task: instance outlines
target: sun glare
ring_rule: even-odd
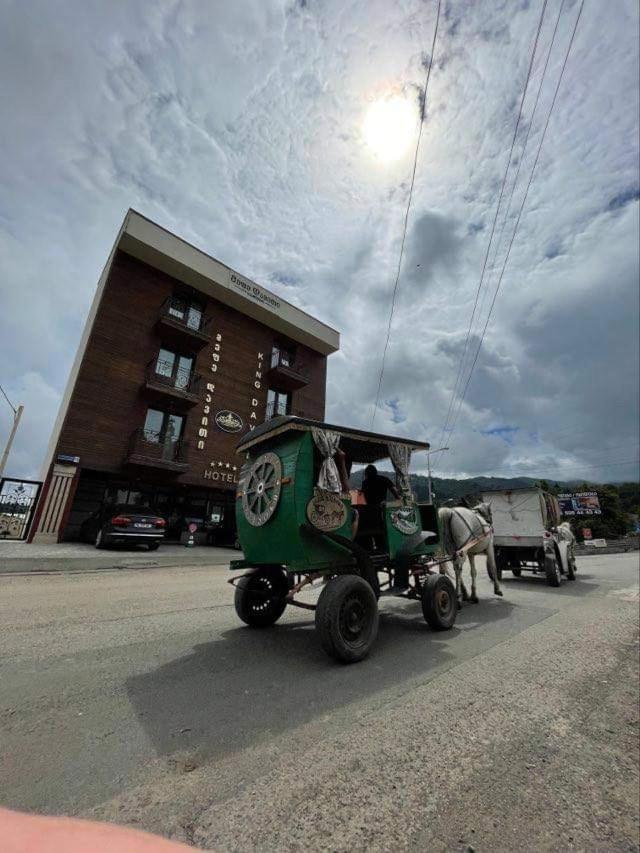
[[[415,127],[415,108],[406,98],[395,96],[378,100],[372,103],[367,112],[364,121],[363,132],[366,143],[376,156],[382,161],[388,162],[400,159],[406,151],[412,139]]]

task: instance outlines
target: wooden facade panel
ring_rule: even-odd
[[[160,346],[195,359],[194,373],[202,375],[198,403],[189,410],[166,394],[166,405],[152,407],[184,415],[185,423],[183,439],[189,447],[185,455],[190,466],[185,474],[173,474],[161,470],[140,472],[140,476],[208,487],[220,484],[205,478],[204,471],[221,463],[238,464],[234,446],[249,425],[264,421],[272,345],[285,343],[276,332],[220,302],[197,295],[197,300],[204,302],[206,328],[213,340],[208,344],[185,341],[176,347],[174,333],[158,323],[161,307],[169,297],[185,290],[179,281],[119,251],[115,257],[71,398],[56,452],[81,456],[81,467],[122,474],[132,432],[143,427],[149,400],[143,388],[148,364],[157,357]],[[323,420],[325,407],[326,357],[298,344],[295,355],[311,377],[308,385],[292,394],[292,413]],[[245,426],[240,433],[226,433],[215,425],[215,413],[228,409],[240,416]],[[206,439],[199,436],[200,429],[207,429]],[[205,441],[204,449],[198,449],[198,440]],[[216,387],[207,393],[207,382]]]

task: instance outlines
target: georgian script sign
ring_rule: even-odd
[[[223,431],[232,433],[239,432],[243,427],[243,422],[239,415],[229,410],[220,410],[215,417],[215,423]]]
[[[414,507],[401,507],[391,513],[391,522],[394,527],[402,533],[408,535],[416,533],[419,528],[416,512]]]
[[[281,304],[276,297],[254,283],[246,280],[234,272],[229,271],[229,282],[234,290],[239,292],[245,296],[258,303],[269,307],[276,310],[280,310]]]
[[[306,512],[309,522],[320,531],[327,532],[338,530],[344,525],[347,519],[347,509],[338,494],[316,488],[313,496],[307,505]]]

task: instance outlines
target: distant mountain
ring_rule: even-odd
[[[435,498],[439,504],[451,499],[458,500],[464,497],[468,499],[478,499],[483,491],[497,489],[510,489],[527,487],[537,484],[539,480],[525,477],[513,478],[487,477],[474,477],[476,478],[455,479],[432,478],[432,487]],[[412,489],[418,500],[426,500],[428,496],[428,478],[423,475],[411,474]],[[357,471],[352,474],[351,481],[355,487],[360,487],[362,481],[363,471]],[[395,481],[395,475],[389,471],[380,471],[381,474]]]

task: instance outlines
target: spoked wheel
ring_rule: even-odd
[[[330,579],[324,588],[319,598],[315,614],[315,622],[322,646],[328,655],[344,663],[356,662],[364,658],[369,652],[377,636],[379,619],[376,597],[371,585],[358,575],[341,575]]]
[[[422,586],[421,599],[424,618],[433,630],[447,630],[453,627],[457,613],[457,603],[455,589],[450,579],[443,575],[428,575]]]
[[[545,554],[544,567],[547,583],[549,585],[553,587],[559,587],[561,584],[561,572],[559,563],[555,554]]]
[[[235,588],[235,596],[234,601],[236,612],[240,619],[251,627],[267,627],[273,624],[280,618],[286,607],[286,597],[288,590],[287,574],[280,568],[270,569],[263,568],[255,570],[252,574],[241,577]]]

